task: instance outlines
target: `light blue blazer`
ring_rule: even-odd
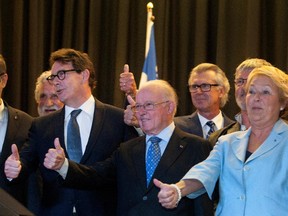
[[[245,131],[241,131],[222,136],[217,143],[207,159],[190,169],[183,179],[199,179],[205,187],[202,189],[187,196],[193,199],[206,190],[211,199],[211,197],[216,183],[219,177],[219,188],[220,198],[215,215],[228,216],[261,216],[269,216],[273,215],[277,216],[288,215],[288,125],[281,119],[277,121],[268,137],[260,147],[245,161],[245,156],[251,129]]]

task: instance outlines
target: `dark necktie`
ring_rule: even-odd
[[[216,125],[215,124],[213,121],[208,121],[207,123],[206,121],[206,126],[207,124],[210,128],[206,136],[206,138],[207,140],[210,136],[215,130]]]
[[[67,131],[67,151],[70,159],[78,163],[80,162],[82,155],[82,150],[81,139],[80,135],[79,126],[77,122],[76,118],[80,113],[82,110],[80,109],[78,110],[73,110],[71,113],[71,117],[68,124]]]
[[[161,157],[161,153],[159,145],[159,143],[161,140],[162,139],[154,136],[149,139],[149,140],[151,143],[147,153],[146,166],[146,174],[147,186],[148,186],[156,168]]]

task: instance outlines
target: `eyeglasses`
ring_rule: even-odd
[[[150,111],[155,109],[155,106],[165,103],[167,103],[170,101],[166,101],[162,102],[156,103],[151,102],[147,102],[142,105],[140,104],[136,104],[136,105],[131,107],[132,111],[137,112],[139,112],[142,108],[146,111]]]
[[[198,92],[196,91],[200,88],[202,92],[208,92],[210,91],[212,86],[219,86],[219,84],[212,84],[204,83],[200,85],[195,84],[187,86],[189,87],[189,91],[193,93]]]
[[[243,84],[248,80],[243,78],[239,78],[234,80],[235,85],[239,87],[243,85]]]
[[[68,72],[72,72],[74,71],[78,73],[79,73],[82,71],[80,70],[75,69],[72,69],[68,70],[59,70],[56,75],[51,74],[51,75],[46,78],[47,81],[52,84],[56,76],[59,80],[64,80],[66,76],[67,71]]]

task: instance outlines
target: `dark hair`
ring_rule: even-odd
[[[70,63],[71,62],[74,68],[74,69],[83,71],[86,69],[88,69],[90,73],[89,81],[89,85],[92,90],[96,87],[95,75],[95,71],[94,66],[90,58],[87,53],[84,53],[73,49],[67,48],[63,48],[56,51],[51,54],[49,62],[50,62],[50,68],[57,61],[59,61],[64,64]]]

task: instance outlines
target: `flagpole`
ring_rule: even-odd
[[[146,81],[153,80],[158,78],[157,70],[156,53],[155,41],[154,32],[154,21],[155,17],[153,15],[153,4],[154,3],[150,2],[147,5],[147,18],[146,33],[145,54],[145,61],[143,67],[139,85],[139,89]]]
[[[153,22],[155,18],[153,15],[153,7],[154,7],[152,2],[149,2],[147,5],[147,16],[146,33],[146,38],[149,38],[151,34],[151,28],[154,23]],[[146,40],[145,51],[145,57],[147,56],[149,49],[150,43],[149,45],[150,41],[151,40]]]

